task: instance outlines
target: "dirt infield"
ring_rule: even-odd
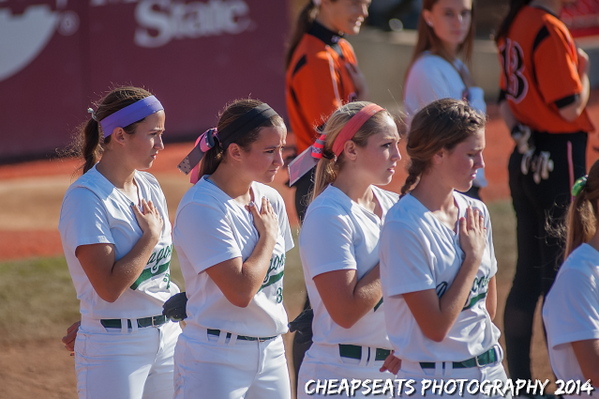
[[[68,159],[63,160],[38,161],[0,166],[0,261],[62,255],[62,248],[57,228],[61,202],[64,194],[70,183],[76,179],[75,170],[79,161]],[[25,344],[0,347],[0,398],[76,398],[76,389],[73,362],[57,340],[32,342]],[[506,128],[494,107],[490,107],[486,133],[487,147],[484,153],[489,186],[481,191],[484,200],[488,203],[509,198],[507,163],[513,145]],[[190,185],[187,178],[175,168],[192,147],[192,143],[168,144],[165,150],[160,153],[151,171],[159,180],[167,198],[171,219],[175,214],[176,208],[181,198]],[[293,202],[293,190],[286,187],[287,173],[283,172],[278,175],[273,185],[283,196],[287,205],[291,222],[297,225]],[[541,368],[535,371],[537,375],[551,375],[541,339],[537,341],[533,350],[537,358],[535,362]],[[590,109],[594,124],[599,127],[599,90],[592,93]],[[496,320],[503,319],[503,305],[511,284],[504,284],[498,288],[499,311]],[[590,136],[588,159],[589,165],[599,157],[599,153],[590,150],[594,146],[599,147],[599,136],[595,133]],[[401,166],[390,189],[398,191],[406,175]],[[536,336],[540,331],[540,324],[536,324]]]

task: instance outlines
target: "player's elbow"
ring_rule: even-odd
[[[107,302],[112,303],[116,302],[120,297],[122,294],[122,292],[120,292],[113,290],[96,290],[97,293],[99,297],[103,300]]]
[[[438,343],[443,341],[449,333],[449,329],[446,329],[440,326],[438,327],[430,328],[426,329],[422,329],[423,334],[429,339],[433,341]]]
[[[347,311],[351,309],[344,309],[338,312],[329,313],[333,321],[341,327],[345,329],[350,329],[356,324],[359,319],[357,316],[355,311]]]
[[[248,307],[251,302],[253,298],[253,295],[249,294],[245,294],[240,292],[235,292],[237,293],[232,293],[228,295],[226,295],[227,300],[232,304],[237,307],[244,308]]]
[[[569,122],[573,122],[575,120],[580,116],[584,109],[580,96],[577,96],[575,101],[568,105],[559,109],[559,113],[562,118]]]

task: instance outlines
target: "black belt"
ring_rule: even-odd
[[[498,359],[497,352],[496,354],[495,348],[491,348],[491,349],[484,353],[480,355],[464,361],[460,362],[453,362],[453,368],[466,368],[479,367],[490,364],[495,363]],[[435,362],[420,362],[420,366],[424,369],[428,369],[435,368]]]
[[[137,324],[139,328],[143,328],[152,326],[156,327],[166,323],[169,319],[163,315],[157,315],[159,316],[146,317],[137,319]],[[121,319],[101,319],[100,321],[102,325],[106,328],[122,328]],[[127,321],[128,328],[132,328],[131,320],[129,318]]]
[[[360,360],[362,357],[362,347],[357,345],[339,344],[339,353],[341,357],[351,358]],[[380,348],[376,348],[375,361],[385,360],[391,352],[391,350]]]
[[[241,340],[250,341],[257,341],[262,342],[276,338],[277,338],[277,336],[265,337],[255,337],[239,335],[238,334],[237,339]],[[221,330],[217,329],[207,329],[207,333],[210,335],[216,336],[220,336],[221,332]],[[227,332],[226,338],[231,338],[232,334],[233,333]]]

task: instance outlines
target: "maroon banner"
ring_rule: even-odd
[[[0,149],[0,162],[49,153],[68,144],[77,125],[87,119],[86,109],[113,85],[132,85],[144,87],[154,93],[166,108],[166,139],[191,139],[216,122],[218,112],[231,100],[250,96],[267,102],[281,114],[285,116],[283,52],[288,28],[288,1],[238,0],[99,0],[77,1],[72,0],[22,1],[0,0],[0,110],[3,140]]]

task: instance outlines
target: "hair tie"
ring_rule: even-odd
[[[319,7],[321,4],[321,0],[312,0],[312,2],[315,6]]]
[[[349,120],[336,137],[332,147],[334,153],[338,158],[343,150],[345,143],[353,138],[357,131],[362,127],[364,123],[377,113],[385,109],[376,104],[372,103],[364,107],[354,115]]]
[[[571,194],[575,197],[579,195],[582,191],[586,185],[588,177],[588,175],[585,175],[576,180],[571,190]]]
[[[325,134],[321,134],[318,139],[314,142],[310,148],[311,150],[311,156],[316,159],[321,159],[323,155],[323,152],[324,144],[326,140],[326,136]]]
[[[97,123],[98,121],[98,120],[94,110],[90,107],[87,110],[87,111],[90,115],[91,114],[92,119],[96,121]]]
[[[191,172],[190,181],[194,185],[199,179],[199,164],[205,153],[215,146],[216,142],[215,139],[218,140],[217,130],[216,126],[207,130],[200,135],[196,141],[194,147],[188,155],[181,161],[177,167],[179,170],[187,175]]]

